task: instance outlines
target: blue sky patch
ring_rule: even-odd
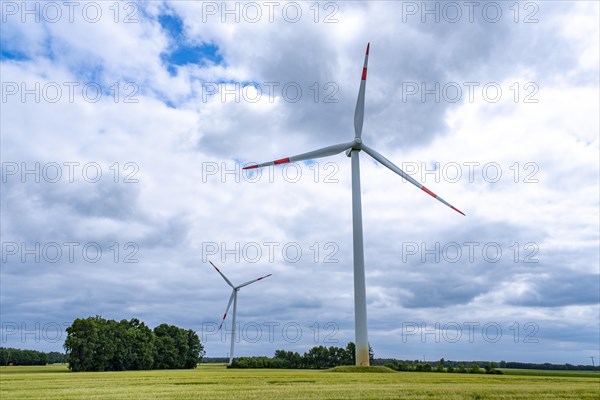
[[[218,53],[218,46],[211,44],[203,44],[199,46],[180,45],[171,52],[162,58],[172,64],[177,65],[195,64],[204,65],[209,61],[217,64],[222,62],[222,58]]]
[[[19,51],[6,49],[3,45],[2,48],[0,52],[0,60],[12,60],[19,61],[28,60],[29,58],[26,54]]]
[[[176,67],[189,64],[195,64],[201,66],[205,66],[209,62],[218,64],[222,62],[223,58],[219,53],[219,46],[208,43],[194,44],[189,42],[185,36],[183,21],[178,16],[170,14],[166,14],[158,16],[158,20],[162,28],[169,34],[171,41],[170,47],[168,51],[161,54],[161,59],[167,66],[167,70],[173,76],[178,72]]]
[[[183,36],[183,21],[178,16],[169,14],[163,14],[158,17],[158,20],[163,30],[167,31],[172,38],[177,39],[181,39]]]

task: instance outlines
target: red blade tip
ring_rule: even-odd
[[[256,165],[252,165],[250,166],[244,167],[243,170],[252,169],[258,168],[260,166]]]
[[[430,195],[435,198],[437,198],[437,195],[428,189],[424,186],[420,188],[422,189],[422,190]]]
[[[463,212],[453,206],[451,206],[451,208],[464,216],[466,216]]]
[[[366,55],[369,55],[370,41],[367,46],[366,53]]]
[[[288,163],[290,162],[290,159],[288,158],[284,158],[282,159],[276,160],[274,161],[274,165],[278,165]]]

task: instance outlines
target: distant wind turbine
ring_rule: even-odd
[[[298,155],[246,167],[243,169],[250,169],[313,159],[335,155],[344,152],[351,158],[352,176],[352,200],[353,234],[354,282],[356,365],[369,366],[369,349],[367,329],[366,293],[365,282],[363,239],[361,201],[359,152],[363,150],[369,155],[376,160],[434,198],[461,214],[466,215],[418,182],[378,152],[364,144],[361,138],[364,115],[365,93],[368,60],[370,44],[367,44],[359,92],[354,117],[355,139],[349,142],[333,145]]]
[[[210,261],[210,263],[215,269],[222,277],[229,286],[233,289],[231,295],[229,299],[228,305],[220,325],[219,326],[219,330],[220,330],[225,320],[232,303],[233,301],[232,333],[230,349],[229,358],[229,365],[231,365],[234,357],[234,348],[236,329],[236,322],[237,300],[237,293],[241,288],[249,285],[255,282],[259,281],[272,275],[273,274],[269,274],[247,282],[237,286],[234,286],[228,278]]]

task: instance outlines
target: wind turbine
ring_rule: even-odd
[[[234,348],[236,328],[236,321],[237,299],[237,293],[241,288],[249,285],[255,282],[259,281],[272,275],[273,274],[269,274],[247,282],[237,286],[234,286],[228,278],[210,261],[210,263],[232,289],[233,289],[229,300],[227,308],[224,314],[223,318],[219,327],[219,331],[220,330],[225,320],[230,307],[233,301],[232,333],[230,349],[229,360],[229,365],[231,365],[234,357]]]
[[[369,366],[369,353],[367,329],[367,317],[364,261],[360,177],[359,151],[363,150],[374,159],[431,196],[464,216],[465,214],[453,206],[418,182],[378,152],[364,144],[361,137],[364,117],[365,91],[370,42],[367,46],[358,97],[355,110],[354,121],[355,139],[349,142],[338,144],[290,157],[246,167],[243,169],[251,169],[330,156],[345,152],[347,156],[351,158],[352,180],[352,203],[353,237],[354,281],[355,325],[356,355],[356,365],[363,366]]]

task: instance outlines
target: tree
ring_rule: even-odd
[[[489,363],[485,365],[484,369],[486,374],[502,374],[504,373],[500,370],[497,370],[497,364],[494,362],[489,362]]]
[[[154,357],[156,369],[195,368],[204,354],[204,348],[197,335],[193,330],[184,330],[175,326],[162,324],[154,329],[155,340]]]
[[[404,362],[400,361],[397,364],[397,368],[395,368],[399,371],[409,371],[409,365]]]
[[[445,361],[444,358],[441,358],[437,364],[435,370],[435,372],[443,372],[445,371],[444,366]]]
[[[97,353],[99,346],[99,336],[98,317],[94,318],[90,317],[85,319],[76,319],[71,326],[66,329],[67,335],[64,346],[68,355],[69,369],[76,372],[81,371],[92,371],[97,370],[98,364],[96,361]]]
[[[346,365],[355,365],[356,363],[356,348],[354,343],[353,342],[349,342],[346,347],[347,356],[347,361],[349,361],[350,362]]]
[[[177,368],[179,355],[176,341],[172,334],[170,325],[162,324],[154,328],[155,341],[154,352],[154,369],[173,369]]]
[[[469,368],[469,373],[480,373],[480,368],[478,364],[473,363]]]
[[[322,368],[326,368],[331,367],[329,357],[329,351],[326,347],[322,346],[317,346],[310,349],[304,356],[306,363],[309,368],[315,368],[317,369]]]
[[[196,368],[198,363],[200,363],[203,356],[204,356],[205,352],[204,348],[197,334],[192,330],[187,330],[188,350],[187,354],[185,359],[184,368]]]
[[[132,319],[127,323],[126,334],[125,334],[127,345],[128,362],[126,365],[126,370],[143,370],[152,369],[154,361],[153,356],[155,341],[155,337],[152,331],[142,322],[136,319]]]
[[[303,358],[298,352],[294,352],[281,350],[276,350],[274,358],[282,361],[285,368],[303,368]]]

